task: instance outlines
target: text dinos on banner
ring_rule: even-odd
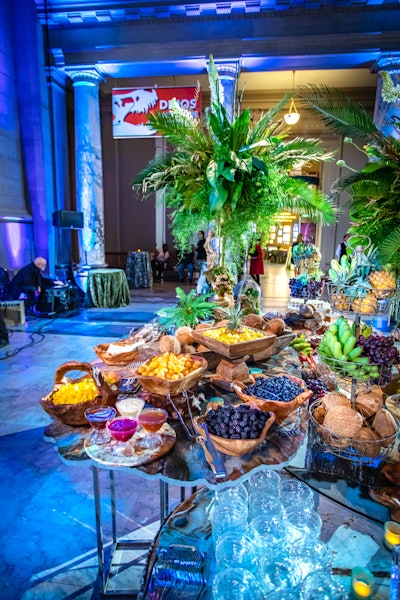
[[[146,125],[148,114],[154,112],[169,112],[171,101],[174,97],[182,109],[189,110],[195,118],[201,117],[201,95],[196,87],[156,87],[150,88],[119,88],[113,89],[112,94],[113,138],[142,137],[153,137],[157,135],[156,131]]]

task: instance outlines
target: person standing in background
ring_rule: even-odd
[[[257,243],[254,248],[253,252],[250,253],[250,268],[249,273],[258,284],[260,284],[260,275],[264,275],[263,252],[260,243]]]
[[[293,243],[291,248],[292,254],[291,261],[295,268],[295,276],[297,276],[300,274],[300,270],[298,266],[295,262],[295,259],[293,253],[294,248],[299,245],[304,243],[304,238],[302,233],[299,233],[296,239]]]
[[[339,263],[342,257],[347,255],[347,242],[350,237],[350,235],[349,234],[345,234],[343,238],[343,240],[338,246],[336,250],[335,257]]]
[[[168,244],[163,244],[161,251],[157,251],[154,263],[154,277],[156,282],[161,282],[163,273],[166,265],[170,256],[169,252],[169,248]]]

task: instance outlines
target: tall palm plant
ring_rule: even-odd
[[[211,95],[211,107],[205,111],[204,120],[195,119],[188,111],[182,110],[176,102],[168,114],[154,113],[148,116],[150,127],[166,137],[171,148],[164,157],[156,158],[134,179],[133,188],[146,196],[158,190],[164,190],[166,204],[173,209],[172,231],[178,246],[182,249],[188,246],[193,232],[214,221],[219,236],[226,241],[227,247],[235,256],[243,250],[243,240],[249,239],[256,229],[263,238],[267,239],[271,225],[279,211],[290,210],[298,214],[306,212],[317,222],[328,224],[335,222],[335,210],[333,205],[322,193],[303,181],[297,180],[289,176],[289,170],[317,161],[328,160],[333,157],[325,152],[319,140],[298,138],[289,141],[278,114],[289,99],[285,97],[252,127],[249,108],[235,116],[232,123],[228,119],[226,111],[220,100],[218,75],[211,56],[209,66],[209,79]]]
[[[366,154],[367,162],[362,170],[356,171],[349,168],[349,172],[339,179],[332,191],[335,196],[345,190],[352,196],[349,205],[352,226],[350,230],[355,235],[368,236],[378,248],[379,256],[383,263],[391,263],[396,269],[400,269],[400,229],[399,218],[400,196],[400,140],[390,135],[386,136],[382,134],[365,108],[337,89],[324,86],[309,85],[298,88],[298,94],[314,116],[321,118],[332,132],[346,136],[344,139],[345,143],[353,143],[352,138],[356,137],[364,141],[363,147],[358,149]],[[395,128],[400,135],[399,119],[394,121]]]

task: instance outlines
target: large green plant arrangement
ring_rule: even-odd
[[[156,313],[159,317],[159,325],[165,330],[172,326],[178,327],[185,326],[193,327],[202,321],[212,318],[214,308],[218,306],[216,303],[208,301],[212,294],[203,294],[198,296],[193,288],[187,295],[182,288],[178,287],[176,289],[178,301],[176,305],[162,308]]]
[[[290,210],[298,214],[307,213],[313,220],[326,224],[335,223],[335,210],[332,203],[318,190],[301,180],[290,177],[288,173],[292,168],[331,158],[324,150],[319,140],[298,137],[290,140],[278,115],[288,100],[287,96],[252,126],[249,109],[237,114],[231,124],[220,98],[220,82],[211,56],[209,66],[209,80],[211,95],[211,107],[205,111],[204,120],[193,118],[190,112],[182,109],[175,103],[169,113],[155,113],[148,116],[149,125],[166,137],[171,148],[164,157],[157,157],[134,179],[133,188],[146,196],[163,189],[166,204],[173,209],[171,229],[177,245],[182,250],[189,246],[193,233],[213,222],[218,236],[227,243],[222,250],[222,266],[227,250],[233,257],[241,255],[256,228],[265,241],[276,214],[283,210]]]
[[[345,136],[343,141],[355,146],[366,155],[367,161],[362,170],[355,170],[348,166],[348,173],[340,178],[332,191],[334,197],[346,190],[351,196],[349,203],[351,225],[350,232],[354,235],[360,237],[361,244],[368,237],[378,249],[379,257],[384,264],[390,263],[395,269],[400,270],[400,229],[399,218],[400,196],[400,141],[391,135],[385,136],[377,127],[365,108],[337,89],[324,86],[309,85],[299,88],[298,95],[314,115],[320,117],[331,131]],[[400,101],[400,87],[391,83],[390,75],[385,72],[382,98],[387,101]],[[394,117],[393,122],[395,131],[400,135],[400,120]],[[353,137],[363,140],[362,147],[353,142]],[[340,166],[346,167],[345,161],[337,161]]]

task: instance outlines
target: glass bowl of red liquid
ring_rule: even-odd
[[[137,417],[141,425],[146,432],[146,434],[139,442],[140,447],[147,449],[154,449],[158,447],[162,444],[162,439],[161,435],[157,433],[168,418],[168,413],[166,410],[159,408],[144,408]]]
[[[132,445],[128,443],[135,433],[139,425],[138,421],[131,417],[117,417],[110,420],[107,424],[107,428],[109,433],[116,443],[111,445],[110,450],[111,454],[118,456],[131,456],[135,453]]]
[[[110,441],[110,435],[106,426],[108,421],[116,416],[117,412],[115,408],[107,406],[97,406],[86,409],[84,414],[86,419],[92,428],[88,438],[91,444],[104,444]]]

